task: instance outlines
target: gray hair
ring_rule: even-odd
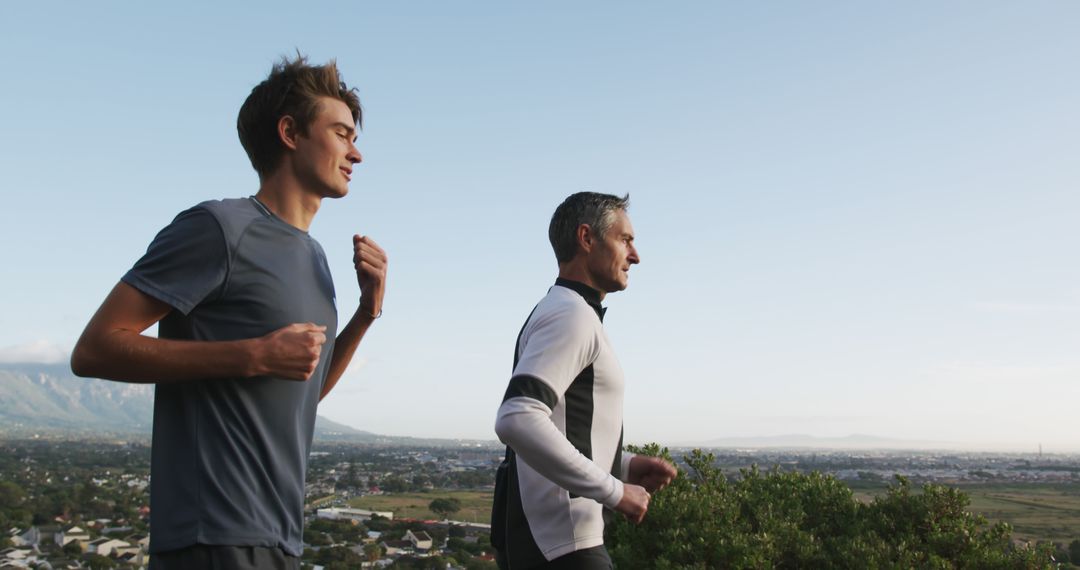
[[[629,204],[629,194],[621,198],[613,195],[590,192],[579,192],[568,197],[556,208],[549,226],[549,239],[559,263],[570,261],[577,252],[577,229],[582,224],[588,225],[598,238],[602,238],[614,221],[615,211],[620,210],[627,211]]]

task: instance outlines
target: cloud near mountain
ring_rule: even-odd
[[[58,364],[67,362],[70,352],[52,342],[45,340],[39,340],[15,346],[0,347],[0,363],[4,364],[19,363],[48,364]]]

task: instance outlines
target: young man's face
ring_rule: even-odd
[[[316,117],[308,126],[308,133],[297,135],[295,161],[297,175],[306,189],[325,198],[339,198],[347,195],[353,167],[363,159],[354,144],[356,137],[355,124],[348,106],[340,100],[324,97],[320,101]]]
[[[612,292],[624,290],[628,285],[628,273],[631,265],[639,263],[640,259],[633,242],[634,238],[633,228],[625,211],[617,210],[614,215],[614,220],[602,239],[596,241],[588,256],[588,270],[595,286],[603,292]]]

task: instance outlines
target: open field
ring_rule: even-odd
[[[385,495],[373,495],[350,499],[349,505],[356,508],[394,512],[395,518],[410,518],[427,520],[440,518],[428,509],[428,505],[434,500],[440,498],[457,498],[463,506],[460,511],[450,517],[451,519],[472,522],[489,523],[493,496],[493,491],[442,491],[436,490],[428,492],[404,493]]]
[[[1066,544],[1075,539],[1080,539],[1080,486],[1055,484],[978,484],[957,486],[972,500],[967,510],[984,516],[991,522],[1003,521],[1012,525],[1014,538],[1033,541],[1048,540]],[[886,491],[884,486],[860,486],[853,491],[859,500],[867,502]]]
[[[1014,537],[1030,540],[1050,540],[1067,543],[1080,537],[1080,487],[1055,485],[982,485],[961,487],[971,498],[970,510],[983,515],[992,521],[1006,521],[1014,527]]]
[[[1041,484],[983,484],[959,486],[971,499],[969,510],[984,516],[991,522],[1004,521],[1012,525],[1015,538],[1034,541],[1049,540],[1065,544],[1080,537],[1080,486]],[[439,518],[427,508],[429,503],[436,498],[457,498],[462,504],[462,509],[452,519],[485,523],[489,521],[492,498],[492,491],[431,491],[377,496],[367,496],[350,500],[350,506],[372,510],[394,511],[396,518],[434,519]],[[867,502],[884,493],[885,485],[863,485],[853,490],[859,500]]]

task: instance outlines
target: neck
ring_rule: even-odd
[[[304,191],[303,187],[293,178],[286,175],[283,168],[261,181],[259,190],[255,197],[277,216],[287,223],[306,232],[310,227],[311,223],[321,204],[321,197],[309,192]]]
[[[579,282],[599,291],[601,301],[605,298],[606,292],[596,285],[590,274],[583,265],[572,262],[564,264],[560,264],[558,278],[566,279]]]

